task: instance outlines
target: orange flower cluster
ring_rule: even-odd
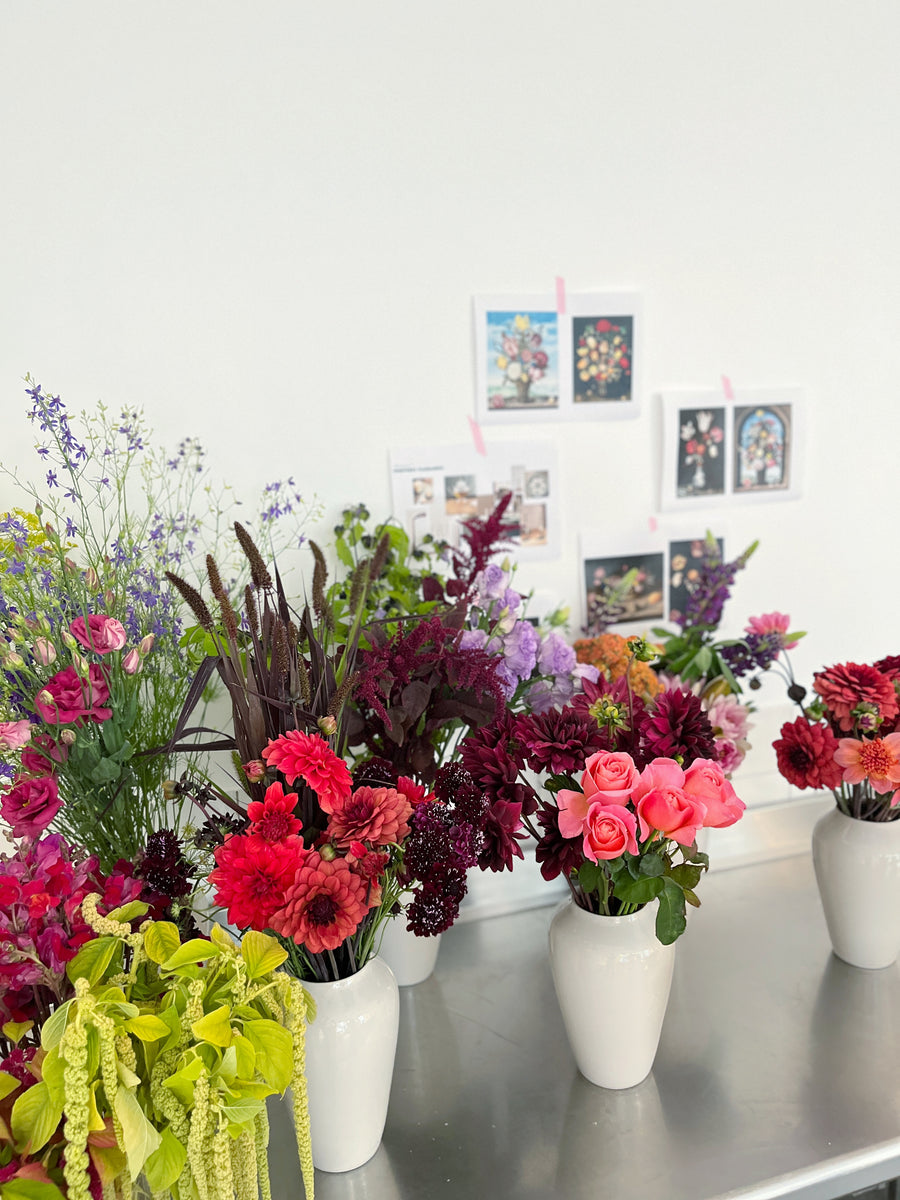
[[[608,632],[597,636],[576,640],[573,645],[578,662],[595,666],[611,683],[625,675],[631,655],[624,637]],[[630,679],[633,691],[644,699],[652,699],[664,690],[664,685],[650,666],[641,662],[633,662],[631,668]]]

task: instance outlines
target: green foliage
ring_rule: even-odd
[[[287,957],[273,937],[253,932],[242,949],[222,931],[181,944],[172,924],[147,922],[136,935],[129,926],[98,917],[95,924],[101,936],[85,944],[67,967],[77,996],[57,1010],[43,1028],[43,1077],[27,1087],[0,1072],[1,1103],[11,1112],[7,1137],[0,1136],[0,1166],[16,1153],[40,1162],[54,1182],[42,1191],[29,1191],[32,1180],[17,1177],[0,1187],[1,1198],[61,1196],[60,1150],[76,1161],[82,1147],[107,1183],[125,1172],[132,1181],[143,1171],[155,1193],[179,1200],[218,1195],[215,1173],[223,1165],[205,1150],[207,1134],[226,1133],[238,1198],[246,1200],[240,1181],[257,1175],[238,1170],[237,1154],[264,1142],[264,1100],[292,1086],[302,1102],[306,1088],[300,1072],[307,1015],[306,995],[300,983],[278,969]],[[312,1171],[307,1122],[301,1122],[296,1133],[304,1176],[311,1196]],[[67,1173],[68,1196],[89,1194],[74,1184]]]

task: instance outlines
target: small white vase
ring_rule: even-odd
[[[331,1173],[350,1171],[368,1161],[378,1149],[385,1125],[390,1094],[399,1025],[399,990],[393,974],[386,963],[376,956],[352,977],[329,983],[303,983],[316,1003],[318,1013],[306,1033],[306,1065],[313,1160],[316,1168]]]
[[[877,969],[892,965],[900,953],[900,821],[876,822],[853,819],[835,807],[819,819],[812,833],[812,854],[818,888],[833,949],[838,958],[855,967]]]
[[[385,921],[379,955],[391,968],[399,986],[411,986],[423,982],[431,976],[434,970],[440,945],[441,935],[421,937],[409,931],[406,926],[407,919],[405,911],[401,912]]]
[[[651,1071],[661,1034],[674,968],[675,945],[663,946],[655,935],[656,901],[630,915],[617,917],[598,916],[581,908],[570,899],[556,912],[549,929],[551,971],[566,1031],[579,1070],[592,1083],[609,1089],[625,1089],[640,1083]]]

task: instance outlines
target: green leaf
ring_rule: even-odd
[[[2,1025],[2,1032],[5,1037],[16,1044],[24,1034],[30,1031],[34,1024],[32,1020],[20,1021],[22,1022],[8,1021]]]
[[[4,1099],[19,1087],[20,1083],[18,1079],[6,1072],[0,1070],[0,1100]]]
[[[614,895],[622,902],[632,905],[644,905],[659,895],[663,888],[663,880],[659,877],[645,877],[635,880],[624,874],[621,878],[616,881],[614,887]]]
[[[262,1110],[264,1106],[264,1100],[244,1097],[222,1106],[221,1111],[228,1121],[240,1126],[250,1125]]]
[[[156,921],[149,925],[144,931],[144,947],[149,959],[158,965],[164,962],[176,953],[182,942],[176,925],[170,922]]]
[[[187,1155],[186,1148],[172,1131],[169,1125],[162,1130],[160,1146],[148,1157],[144,1167],[144,1172],[153,1195],[162,1194],[168,1191],[180,1176],[185,1164]]]
[[[47,1083],[39,1082],[29,1088],[18,1097],[13,1106],[11,1117],[11,1129],[18,1153],[35,1154],[43,1147],[58,1128],[62,1115],[62,1107],[52,1103]]]
[[[665,862],[658,854],[650,852],[640,857],[639,862],[639,874],[646,877],[654,877],[661,876],[665,871]]]
[[[235,1033],[230,1050],[234,1050],[236,1057],[235,1073],[238,1078],[246,1080],[252,1080],[255,1072],[256,1055],[252,1043],[241,1034]]]
[[[135,1095],[126,1088],[120,1088],[116,1093],[114,1108],[121,1125],[125,1151],[131,1176],[136,1179],[148,1158],[160,1147],[162,1139],[160,1134],[149,1121]]]
[[[0,1194],[4,1200],[65,1200],[64,1196],[57,1186],[51,1182],[30,1179],[14,1178],[3,1184]]]
[[[41,1045],[44,1050],[49,1050],[58,1045],[61,1040],[66,1028],[68,1013],[73,1001],[68,1000],[53,1012],[43,1025],[41,1031]]]
[[[664,945],[672,944],[684,931],[686,927],[684,891],[670,879],[666,879],[664,888],[659,898],[659,905],[656,921],[656,932],[658,940]]]
[[[107,914],[108,919],[124,923],[129,923],[138,917],[143,916],[149,911],[149,906],[143,902],[135,900],[127,904],[114,909]]]
[[[199,939],[192,939],[185,943],[160,965],[164,971],[175,971],[179,968],[205,961],[217,957],[220,953],[220,949],[209,940]]]
[[[237,945],[233,938],[218,924],[214,922],[211,926],[210,931],[210,940],[221,949],[228,951],[233,951],[237,949]]]
[[[47,1085],[51,1103],[62,1108],[65,1100],[64,1072],[65,1063],[61,1056],[58,1045],[52,1048],[46,1055],[41,1065],[41,1072],[43,1080]]]
[[[93,783],[100,785],[113,782],[119,779],[121,775],[121,765],[112,758],[108,757],[101,759],[90,773],[90,778]]]
[[[282,1026],[276,1022],[268,1019],[260,1019],[252,1022],[248,1020],[244,1025],[244,1034],[252,1044],[256,1052],[256,1068],[266,1081],[279,1092],[283,1092],[290,1082],[293,1071],[293,1045],[290,1033]]]
[[[259,979],[276,969],[287,959],[288,953],[273,937],[250,929],[242,938],[241,947],[241,955],[247,968],[249,979],[254,980]]]
[[[182,1069],[170,1076],[163,1082],[163,1086],[172,1092],[183,1106],[187,1109],[193,1105],[194,1097],[194,1085],[202,1071],[206,1069],[203,1060],[197,1057],[188,1062]]]
[[[228,1047],[232,1040],[231,1015],[231,1006],[223,1005],[192,1023],[191,1030],[197,1040],[207,1042],[214,1046],[221,1047]]]
[[[698,883],[703,873],[704,869],[701,865],[697,865],[690,863],[683,863],[671,869],[669,873],[671,878],[683,889],[694,889]]]
[[[590,861],[586,861],[579,867],[578,874],[578,878],[579,884],[584,892],[588,894],[598,891],[601,879],[605,874],[604,869],[598,864]]]
[[[153,1042],[168,1037],[171,1031],[167,1023],[153,1014],[143,1014],[125,1022],[125,1028],[129,1033],[133,1034],[143,1042]]]
[[[72,983],[79,978],[87,978],[91,986],[97,985],[112,962],[117,950],[122,946],[118,938],[104,935],[86,943],[66,966],[66,973]]]

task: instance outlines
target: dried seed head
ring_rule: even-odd
[[[258,613],[254,591],[250,585],[246,585],[244,594],[245,596],[245,612],[248,625],[254,637],[259,637],[259,624]]]
[[[213,629],[213,621],[210,612],[198,591],[179,577],[166,570],[165,576],[182,597],[188,606],[197,618],[198,622],[203,629],[207,631]]]
[[[206,554],[206,568],[212,592],[215,598],[221,602],[222,597],[225,593],[222,583],[218,567],[212,555]]]
[[[359,678],[359,672],[357,671],[346,677],[343,682],[333,695],[327,707],[327,714],[334,717],[338,716],[357,683]]]
[[[334,617],[327,603],[325,595],[325,585],[327,581],[327,567],[323,553],[316,543],[310,540],[309,544],[313,553],[315,562],[312,587],[313,608],[317,618],[323,622],[329,631],[334,631]]]
[[[272,587],[272,578],[256,545],[245,528],[238,522],[234,522],[234,529],[240,545],[250,565],[253,584],[257,589],[267,589]]]
[[[279,618],[274,625],[273,634],[273,660],[280,676],[285,679],[289,672],[289,658],[286,627]]]
[[[380,539],[376,547],[372,560],[371,568],[369,574],[370,580],[375,581],[380,577],[386,563],[390,550],[390,539],[389,535],[386,531]]]

